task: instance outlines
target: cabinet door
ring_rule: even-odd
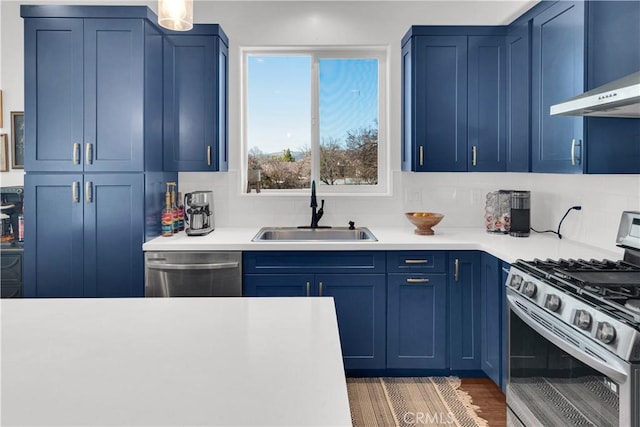
[[[243,296],[252,297],[303,297],[317,295],[317,291],[314,282],[314,276],[311,274],[245,274],[243,277]]]
[[[25,174],[25,239],[24,254],[26,267],[24,271],[24,294],[28,297],[83,297],[83,264],[84,256],[83,233],[83,205],[81,197],[82,174]]]
[[[508,318],[509,310],[506,295],[506,283],[510,267],[510,264],[506,262],[502,262],[501,265],[500,293],[501,299],[500,307],[501,323],[501,332],[500,361],[501,365],[500,380],[500,385],[504,394],[506,394],[506,389],[509,364],[508,358],[509,346],[508,336],[509,338],[509,325]]]
[[[79,19],[33,18],[25,20],[25,170],[29,172],[40,171],[66,171],[75,172],[82,171],[81,150],[83,138],[83,21]]]
[[[640,70],[640,1],[593,1],[588,3],[588,66],[587,70],[588,82],[587,89],[592,89]],[[640,119],[586,117],[586,129],[588,140],[587,173],[640,173]]]
[[[84,124],[84,155],[85,171],[144,171],[143,149],[144,145],[144,21],[134,19],[86,19],[84,26],[85,42],[84,47],[85,81]]]
[[[481,367],[480,297],[480,272],[479,253],[475,251],[451,251],[449,255],[449,348],[450,367],[453,370],[475,370]]]
[[[506,41],[506,90],[507,94],[506,105],[506,123],[507,127],[506,140],[506,170],[510,172],[528,172],[530,168],[530,42],[530,28],[528,23],[510,28]]]
[[[506,63],[505,40],[504,36],[469,36],[468,41],[468,124],[467,171],[505,171],[506,167],[505,151],[506,137],[506,117],[505,104],[506,98],[505,69]]]
[[[412,274],[388,274],[387,304],[387,368],[445,369],[447,365],[447,351],[446,292],[447,276],[443,274],[429,274],[416,273]]]
[[[192,36],[172,35],[165,38],[164,49],[165,97],[165,129],[165,169],[176,171],[215,171],[218,167],[218,151],[216,143],[218,138],[216,124],[219,119],[217,93],[219,88],[215,78],[219,60],[215,52],[217,36]]]
[[[385,369],[385,332],[386,327],[385,304],[385,275],[381,274],[358,275],[350,274],[318,274],[315,279],[318,289],[318,296],[330,296],[334,298],[344,364],[346,369]]]
[[[415,122],[415,137],[413,149],[416,157],[416,171],[467,171],[467,36],[416,36],[413,48],[416,50],[414,67],[415,103],[412,117]]]
[[[562,2],[553,5],[533,19],[532,48],[532,172],[550,172],[581,173],[583,169],[584,152],[583,129],[584,121],[582,117],[550,116],[550,106],[568,99],[584,92],[584,31],[584,2]]]
[[[216,38],[215,43],[218,54],[218,65],[216,70],[217,92],[218,105],[217,105],[216,138],[213,144],[212,151],[213,149],[212,158],[213,166],[216,171],[227,171],[229,159],[228,146],[228,47],[224,44],[220,38]]]
[[[144,229],[144,174],[85,174],[82,203],[84,207],[84,297],[121,297],[144,296],[144,262],[142,249]]]
[[[416,121],[414,117],[415,89],[414,83],[413,52],[412,48],[414,41],[410,39],[402,48],[402,68],[401,111],[402,122],[401,129],[401,138],[402,142],[401,149],[401,169],[404,171],[415,171],[417,167],[417,143],[415,137],[415,129]]]
[[[500,266],[500,260],[486,253],[481,253],[481,321],[482,369],[488,377],[492,379],[496,385],[501,386],[501,335],[502,323],[501,292],[503,287],[502,276]]]

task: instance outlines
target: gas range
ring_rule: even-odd
[[[596,343],[626,361],[640,361],[640,266],[623,261],[570,259],[550,260],[536,259],[532,261],[518,260],[513,264],[507,282],[508,288],[524,297],[528,301],[556,318],[579,333],[585,340]]]
[[[622,213],[616,244],[625,249],[623,260],[572,259],[517,261],[512,265],[505,284],[508,309],[508,381],[507,385],[508,425],[523,425],[529,427],[543,425],[591,425],[617,427],[640,426],[640,307],[640,211]]]

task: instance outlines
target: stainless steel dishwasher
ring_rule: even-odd
[[[242,283],[241,252],[200,252],[181,251],[177,252],[145,252],[145,297],[217,297],[242,296]]]

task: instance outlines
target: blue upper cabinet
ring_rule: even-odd
[[[83,19],[74,19],[43,18],[25,20],[25,114],[27,118],[25,125],[25,170],[30,171],[83,171],[83,164],[81,160],[81,148],[84,141],[83,130],[84,81],[83,30]]]
[[[588,43],[587,86],[589,90],[640,70],[640,1],[595,1],[588,4]],[[586,121],[586,131],[588,137],[586,167],[588,173],[640,173],[640,119],[588,117]]]
[[[402,169],[408,171],[505,171],[505,149],[506,137],[505,108],[506,96],[504,79],[505,59],[505,29],[496,27],[414,27],[403,38],[402,65]]]
[[[505,36],[469,36],[468,41],[468,124],[467,171],[504,171],[506,167],[505,151],[506,137],[506,84],[505,80],[506,54]]]
[[[415,99],[413,115],[415,122],[415,142],[412,155],[416,158],[415,171],[464,171],[467,167],[467,136],[466,132],[467,122],[467,80],[466,76],[467,62],[467,36],[418,36],[413,40],[415,56],[415,74],[413,83],[415,87]]]
[[[157,74],[161,59],[161,55],[146,55],[158,41],[160,34],[148,20],[146,8],[115,8],[127,13],[116,13],[103,7],[69,7],[23,6],[20,13],[25,19],[25,167],[27,172],[96,172],[161,170],[161,156],[151,155],[145,159],[145,148],[152,152],[158,152],[161,139],[145,140],[145,136],[151,136],[145,125],[153,126],[160,121],[160,110],[155,99],[151,89],[161,90],[161,87],[145,87],[147,75]],[[105,19],[109,12],[120,18]],[[155,118],[147,109],[158,112]]]
[[[509,27],[506,42],[506,109],[506,170],[510,172],[528,172],[530,168],[530,73],[530,26],[528,21],[521,24],[515,24]]]
[[[533,18],[532,41],[532,172],[541,172],[582,173],[584,166],[584,138],[583,131],[584,121],[583,117],[557,116],[550,116],[550,106],[584,92],[585,22],[585,6],[583,2],[569,2],[561,1],[548,8]]]
[[[169,32],[164,41],[164,164],[165,170],[180,171],[224,171],[228,170],[227,99],[228,41],[225,34],[217,24],[195,25],[193,30],[186,33]]]

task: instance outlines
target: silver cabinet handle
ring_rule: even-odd
[[[74,181],[72,184],[72,202],[74,203],[78,203],[79,199],[78,187],[79,183]]]
[[[459,259],[456,258],[454,261],[454,280],[457,282],[459,279]]]
[[[92,164],[93,153],[92,152],[92,144],[90,143],[86,143],[85,146],[85,163],[88,165]]]
[[[572,140],[571,149],[571,162],[572,166],[576,166],[575,165],[580,163],[581,159],[581,156],[576,156],[576,147],[581,147],[581,141],[579,140],[574,139]]]
[[[506,268],[502,267],[502,271],[508,274],[509,272],[510,274],[510,270]]]
[[[310,295],[310,282],[307,281],[306,284],[306,296],[309,297]]]
[[[322,296],[323,292],[323,282],[319,282],[319,296]]]
[[[87,203],[91,203],[92,201],[92,183],[91,181],[87,181],[85,184],[85,202]]]
[[[187,264],[158,263],[147,261],[147,267],[151,269],[164,270],[211,270],[220,269],[239,268],[239,262],[215,263]]]
[[[211,146],[207,146],[207,165],[210,166],[211,164]]]
[[[73,164],[79,164],[80,162],[80,154],[79,152],[80,148],[80,144],[78,143],[74,143],[73,146],[72,158]]]
[[[430,279],[426,278],[407,278],[406,281],[408,283],[428,283]]]
[[[419,165],[422,166],[423,166],[424,160],[424,150],[423,146],[420,146],[419,149]]]
[[[472,166],[476,166],[477,164],[477,146],[473,145],[475,146],[472,146]]]
[[[405,259],[405,264],[427,264],[428,262],[428,260],[424,259]]]

